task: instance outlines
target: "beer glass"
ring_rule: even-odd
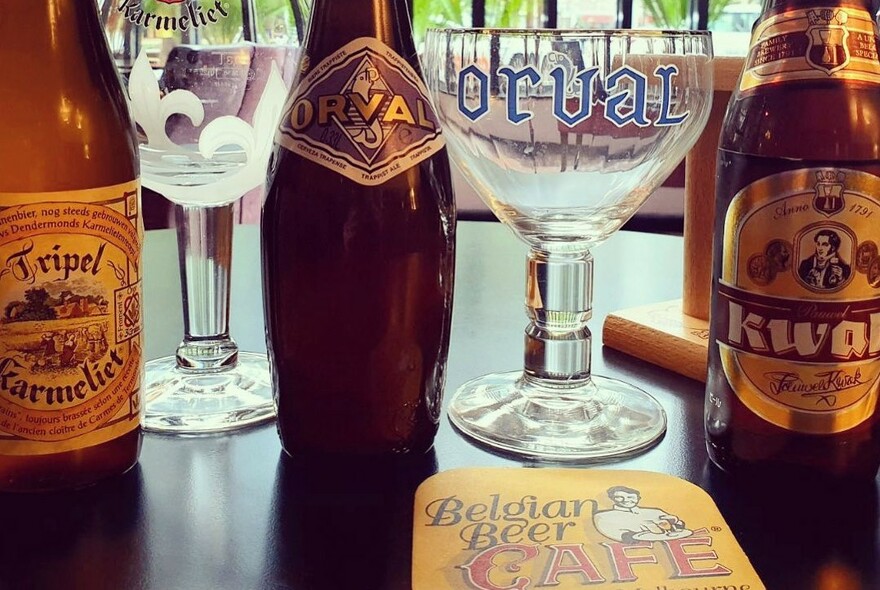
[[[101,9],[111,49],[127,82],[131,110],[138,128],[142,184],[174,202],[184,305],[184,337],[175,354],[146,363],[145,396],[145,428],[152,431],[191,433],[228,430],[273,419],[274,411],[267,355],[240,351],[229,333],[229,286],[234,202],[250,191],[263,189],[274,133],[295,71],[300,36],[305,18],[303,4],[286,0],[233,0],[213,3],[194,0],[154,0],[150,1],[104,0]]]
[[[697,139],[709,115],[712,95],[711,38],[708,32],[445,29],[431,29],[427,36],[423,70],[455,164],[500,220],[530,246],[526,300],[529,323],[525,331],[525,370],[484,376],[464,384],[450,401],[449,416],[456,429],[479,443],[515,456],[557,461],[592,461],[635,454],[657,442],[666,430],[665,410],[650,394],[621,381],[590,373],[591,334],[587,324],[591,314],[593,249],[631,217],[646,198],[670,174]]]

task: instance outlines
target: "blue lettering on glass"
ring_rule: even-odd
[[[507,119],[514,124],[519,124],[531,118],[534,114],[530,111],[522,111],[518,109],[519,93],[519,82],[525,78],[532,86],[536,85],[540,82],[541,78],[539,74],[534,67],[529,66],[519,71],[515,71],[507,65],[498,70],[498,74],[507,77]]]
[[[566,91],[568,84],[566,83],[565,68],[558,66],[551,70],[550,74],[554,81],[553,106],[554,116],[560,121],[571,127],[590,117],[592,110],[592,86],[593,80],[598,73],[598,67],[589,68],[578,73],[575,79],[580,82],[581,88],[578,111],[573,114],[568,114],[565,104]]]
[[[633,124],[643,128],[653,123],[647,117],[647,76],[627,65],[612,73],[605,81],[604,90],[609,93],[615,90],[621,91],[606,97],[603,116],[618,127]],[[565,68],[558,66],[548,72],[553,81],[553,114],[556,119],[572,128],[592,115],[594,90],[593,86],[599,72],[597,67],[585,69],[578,73],[570,86],[580,85],[579,105],[576,113],[569,113],[565,104],[569,86]],[[474,63],[458,72],[458,111],[472,121],[477,121],[489,111],[489,76]],[[523,89],[527,90],[529,86],[538,86],[543,78],[533,66],[527,66],[517,71],[508,66],[498,68],[498,74],[507,78],[506,119],[515,125],[531,119],[534,115],[532,111],[520,109],[519,104]],[[684,122],[689,116],[689,110],[677,115],[672,114],[673,77],[680,73],[676,65],[657,66],[653,73],[660,81],[660,106],[658,116],[653,124],[658,126],[676,126]],[[478,98],[476,105],[471,109],[466,99],[469,94],[473,95],[475,90]],[[631,81],[631,85],[623,86],[620,82]]]
[[[607,77],[607,86],[609,90],[616,87],[621,79],[628,78],[635,84],[634,94],[629,88],[608,97],[605,104],[605,118],[617,126],[622,127],[631,121],[640,127],[651,125],[646,116],[646,97],[647,77],[626,65]],[[631,101],[629,112],[621,113],[620,108],[623,104]]]
[[[465,116],[472,121],[476,121],[488,112],[489,108],[488,103],[488,76],[475,65],[470,65],[459,72],[458,81],[458,110]],[[465,101],[467,91],[468,75],[472,75],[475,78],[479,88],[479,100],[475,109],[469,109]]]
[[[662,93],[660,115],[655,124],[659,126],[673,126],[681,124],[689,115],[689,110],[677,116],[670,115],[672,87],[672,77],[679,73],[677,66],[673,65],[667,66],[658,66],[654,72],[662,81]]]

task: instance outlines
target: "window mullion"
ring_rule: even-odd
[[[472,5],[472,26],[476,28],[486,27],[486,7],[485,0],[473,0]]]
[[[633,24],[633,0],[618,0],[617,5],[617,9],[616,28],[631,29]]]
[[[256,13],[256,9],[254,0],[240,0],[242,7],[242,31],[243,41],[257,43],[257,29],[255,17]]]
[[[709,5],[709,0],[690,0],[690,28],[698,30],[704,30],[708,29]]]
[[[558,0],[544,0],[546,19],[545,26],[548,28],[554,29],[558,28]]]

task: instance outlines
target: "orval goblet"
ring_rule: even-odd
[[[591,374],[591,334],[587,324],[591,314],[593,256],[589,251],[616,231],[678,164],[697,139],[709,115],[712,94],[711,37],[708,32],[635,31],[433,29],[427,33],[423,70],[455,164],[496,215],[530,246],[526,299],[529,323],[525,331],[525,368],[520,371],[483,376],[463,385],[450,401],[449,416],[456,429],[483,445],[517,456],[556,461],[592,461],[634,454],[652,446],[667,430],[664,408],[651,395],[625,382]]]
[[[147,362],[144,390],[146,430],[177,433],[196,433],[228,430],[269,420],[275,417],[267,355],[240,351],[229,333],[229,288],[235,201],[263,187],[274,135],[295,69],[305,5],[287,0],[104,0],[101,9],[109,41],[121,72],[126,76],[131,110],[138,127],[143,185],[174,202],[184,311],[184,338],[174,355]]]

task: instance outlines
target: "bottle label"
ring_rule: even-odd
[[[136,181],[115,186],[81,191],[49,193],[0,193],[0,455],[40,455],[80,449],[106,442],[135,429],[140,423],[140,384],[143,369],[141,291],[141,244],[143,232],[139,208],[140,184]]]
[[[713,314],[723,369],[733,391],[756,414],[780,427],[804,433],[829,434],[851,429],[871,417],[877,405],[880,349],[880,201],[880,177],[852,169],[808,168],[769,176],[747,186],[734,197],[725,217],[723,240],[723,267]]]
[[[851,80],[880,85],[880,61],[878,57],[878,28],[868,12],[861,8],[837,6],[786,11],[775,15],[759,23],[753,32],[749,52],[740,82],[740,91],[745,92],[764,85],[797,80]]]
[[[301,79],[285,109],[276,142],[307,159],[333,170],[360,184],[371,186],[383,183],[432,156],[444,146],[437,118],[427,97],[427,90],[413,68],[390,48],[374,38],[360,38],[354,40],[316,65],[313,70]]]

